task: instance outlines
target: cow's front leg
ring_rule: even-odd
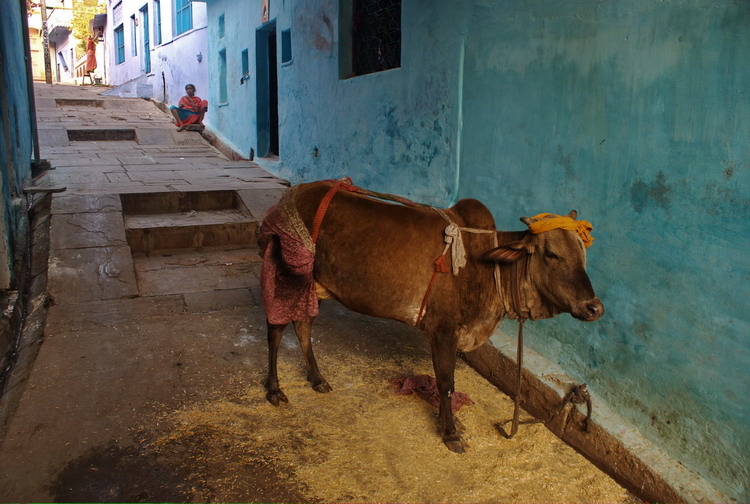
[[[293,322],[296,334],[299,340],[307,368],[307,378],[314,390],[323,393],[331,392],[332,388],[321,374],[318,367],[312,348],[311,331],[314,318],[309,320]]]
[[[451,451],[461,453],[465,452],[463,441],[456,427],[456,422],[453,415],[451,395],[454,391],[454,375],[457,356],[457,342],[456,337],[445,337],[431,338],[433,363],[436,376],[437,386],[440,396],[439,417],[442,440]]]
[[[266,398],[273,405],[278,406],[280,402],[288,402],[287,398],[280,388],[278,379],[277,368],[278,349],[285,329],[288,324],[273,324],[267,322],[268,331],[267,335],[268,343],[268,373],[265,385],[267,391]]]

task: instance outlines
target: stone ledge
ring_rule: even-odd
[[[710,502],[730,502],[729,498],[722,494],[697,474],[693,473],[652,445],[633,428],[627,428],[623,420],[618,418],[604,406],[601,401],[594,398],[594,416],[589,423],[589,432],[583,430],[584,415],[575,408],[568,407],[561,413],[556,415],[566,393],[560,377],[571,379],[560,374],[555,374],[555,384],[541,378],[550,367],[555,367],[541,356],[525,347],[524,363],[522,389],[523,409],[534,417],[543,421],[548,429],[639,498],[649,502],[684,502],[694,504]],[[503,352],[489,341],[476,350],[463,354],[464,360],[484,378],[511,397],[515,397],[517,368],[515,359],[508,356],[510,347],[515,350],[514,339],[503,334]],[[519,429],[517,436],[523,436],[523,424]]]

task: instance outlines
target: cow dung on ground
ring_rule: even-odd
[[[428,345],[413,341],[380,353],[345,351],[341,354],[319,352],[319,362],[334,390],[326,395],[314,392],[306,380],[304,366],[294,335],[288,331],[278,364],[289,403],[275,408],[265,400],[261,368],[215,392],[215,399],[186,405],[183,409],[165,412],[157,407],[147,424],[160,427],[147,433],[149,447],[161,456],[186,455],[182,463],[201,499],[211,501],[247,499],[323,502],[506,502],[510,501],[638,503],[634,497],[539,424],[523,426],[516,437],[508,441],[499,434],[495,424],[512,416],[513,402],[461,362],[456,371],[457,390],[468,394],[476,404],[463,407],[456,416],[465,427],[466,453],[456,454],[446,450],[437,431],[437,410],[416,396],[396,395],[387,379],[404,374],[433,374]],[[326,338],[327,327],[322,316],[315,339]],[[372,332],[385,328],[377,321]]]

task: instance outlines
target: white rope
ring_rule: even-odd
[[[466,264],[466,255],[461,232],[467,232],[475,234],[493,234],[495,246],[497,246],[497,235],[495,230],[479,229],[475,228],[461,227],[454,223],[442,209],[434,208],[434,210],[446,220],[448,224],[444,231],[444,242],[447,244],[442,254],[445,254],[450,247],[451,251],[451,263],[453,275],[457,275]]]

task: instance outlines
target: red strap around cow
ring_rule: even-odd
[[[344,189],[352,191],[354,187],[352,181],[349,177],[345,177],[336,181],[323,198],[320,203],[313,222],[313,229],[311,235],[312,240],[314,244],[316,243],[320,230],[321,225],[330,204],[336,192],[340,189]]]
[[[415,323],[415,327],[418,327],[423,317],[426,306],[435,282],[439,273],[445,273],[449,271],[449,267],[445,260],[445,255],[443,254],[436,259],[434,263],[435,267],[434,271],[426,291]]]

